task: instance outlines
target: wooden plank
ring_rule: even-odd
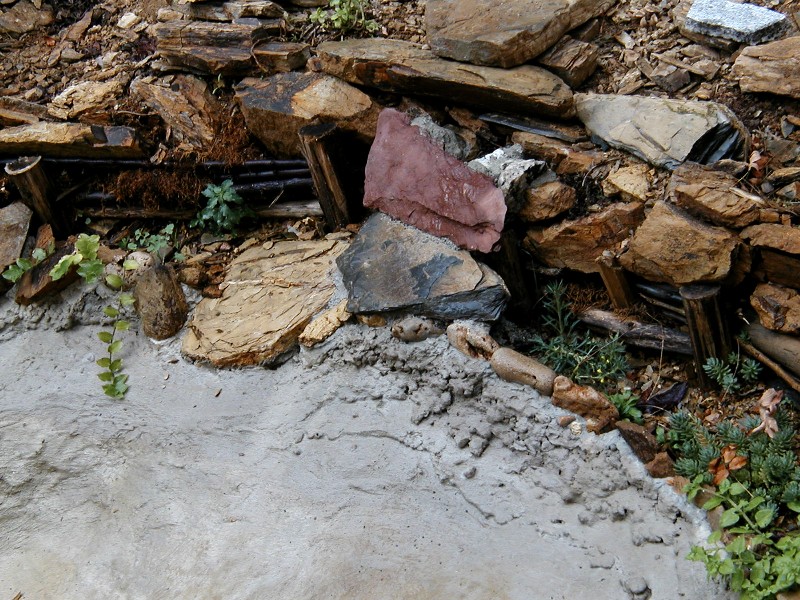
[[[682,297],[694,355],[695,369],[701,387],[708,388],[713,387],[713,382],[702,368],[710,357],[724,359],[731,351],[731,340],[727,324],[721,312],[719,299],[720,285],[683,285],[679,290]]]
[[[57,235],[64,236],[67,232],[67,222],[63,215],[51,205],[52,187],[43,169],[41,156],[22,157],[11,163],[6,164],[5,171],[19,190],[24,202],[31,208],[43,224],[50,224]]]
[[[335,124],[327,123],[306,126],[302,127],[299,132],[302,153],[307,161],[319,202],[328,225],[332,229],[341,228],[352,222],[350,214],[349,204],[341,180],[332,160],[331,151],[335,150],[337,145],[335,141],[338,128]]]

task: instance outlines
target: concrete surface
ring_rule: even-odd
[[[127,336],[123,352],[132,387],[122,402],[101,395],[94,360],[102,350],[92,323],[105,291],[72,292],[49,306],[23,308],[0,298],[0,512],[0,599],[9,600],[22,591],[24,599],[393,599],[665,599],[732,598],[718,586],[707,582],[703,566],[684,560],[690,546],[708,534],[700,514],[662,482],[650,480],[616,433],[598,436],[559,427],[554,420],[562,413],[530,389],[500,381],[483,361],[468,359],[448,346],[443,336],[408,345],[391,337],[388,330],[349,324],[321,347],[302,353],[277,370],[218,371],[186,362],[179,354],[179,339],[157,345],[139,335]]]

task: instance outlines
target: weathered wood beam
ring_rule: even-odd
[[[341,228],[352,222],[349,203],[344,190],[343,184],[335,167],[332,155],[337,149],[336,138],[337,126],[331,123],[304,126],[299,131],[301,149],[310,169],[316,193],[328,226],[332,229]]]
[[[626,345],[653,350],[669,352],[689,356],[694,355],[689,334],[659,325],[643,323],[634,319],[621,317],[611,312],[598,309],[588,309],[577,313],[577,317],[588,326],[619,334],[621,339]]]
[[[31,208],[43,224],[50,224],[57,235],[62,236],[67,233],[67,222],[63,215],[51,204],[50,199],[52,195],[52,186],[41,164],[42,160],[41,156],[21,157],[5,166],[5,173],[9,175],[19,191],[25,204]]]
[[[731,350],[731,339],[727,324],[722,314],[719,299],[720,285],[683,285],[680,290],[692,342],[696,374],[701,387],[708,388],[713,387],[713,382],[705,372],[703,368],[709,358],[725,358]]]

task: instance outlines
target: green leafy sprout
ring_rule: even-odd
[[[708,358],[703,367],[704,372],[717,383],[726,395],[738,392],[742,387],[742,383],[751,384],[757,380],[761,369],[760,364],[752,358],[742,358],[737,353],[731,352],[728,356],[726,361],[713,357]]]
[[[365,31],[369,33],[375,33],[380,27],[376,21],[366,18],[366,9],[368,5],[368,0],[329,0],[327,9],[320,7],[311,13],[309,18],[311,22],[318,25],[324,30],[344,34],[356,30]]]
[[[617,409],[622,420],[627,420],[637,424],[643,424],[643,415],[641,410],[637,406],[639,401],[639,397],[633,393],[629,388],[617,393],[608,395],[608,399]]]
[[[53,254],[55,250],[55,245],[52,239],[47,248],[35,248],[32,252],[31,258],[18,258],[15,262],[8,266],[2,274],[3,278],[13,283],[17,283],[25,273],[39,264],[49,256]]]
[[[169,223],[156,233],[151,233],[147,230],[142,228],[136,229],[132,237],[121,238],[119,246],[123,249],[132,251],[141,249],[145,250],[163,261],[171,248],[177,246],[177,232],[173,223]],[[174,252],[174,260],[181,261],[185,258],[180,252]]]
[[[698,417],[685,411],[674,413],[670,418],[666,442],[678,456],[675,465],[676,472],[691,480],[684,490],[691,500],[702,492],[710,497],[702,507],[707,510],[721,509],[719,529],[710,536],[704,546],[693,546],[688,558],[705,564],[709,577],[726,579],[734,591],[740,592],[743,600],[774,599],[777,593],[800,585],[800,536],[797,532],[798,514],[800,510],[800,467],[793,449],[795,433],[787,412],[779,407],[775,414],[778,430],[770,437],[765,431],[757,429],[762,418],[753,415],[736,422],[728,420],[721,422],[713,429],[706,427]]]
[[[209,184],[202,193],[208,200],[206,206],[201,210],[190,224],[191,227],[198,227],[211,229],[214,233],[235,233],[241,221],[246,218],[254,216],[253,211],[245,205],[243,200],[233,187],[233,182],[229,179],[224,181],[221,185]]]
[[[573,313],[566,296],[566,285],[561,282],[554,282],[545,287],[543,319],[544,327],[552,334],[547,337],[537,335],[532,339],[534,351],[540,354],[541,360],[556,371],[583,385],[595,385],[608,388],[624,376],[628,369],[628,365],[624,345],[617,334],[605,339],[595,337],[585,332],[580,326],[580,322]]]
[[[131,306],[135,301],[130,293],[122,293],[123,281],[118,274],[108,274],[105,279],[106,284],[117,293],[115,304],[106,306],[103,310],[104,314],[112,320],[110,331],[105,330],[98,333],[99,340],[106,344],[107,356],[97,360],[98,367],[105,369],[98,374],[104,393],[110,397],[117,399],[123,398],[128,390],[128,375],[122,372],[123,360],[117,357],[122,347],[122,341],[116,337],[118,333],[129,330],[131,324],[121,317],[124,307]],[[53,280],[61,279],[74,268],[86,283],[94,283],[104,272],[104,265],[97,255],[99,248],[99,235],[80,234],[75,243],[75,249],[72,253],[61,258],[49,273]],[[133,261],[126,261],[122,268],[129,270],[137,268],[138,264]]]

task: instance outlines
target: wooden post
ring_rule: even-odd
[[[511,297],[509,305],[509,312],[513,317],[528,318],[530,309],[532,304],[531,295],[520,257],[520,246],[517,234],[512,229],[507,229],[502,233],[498,243],[499,247],[496,252],[479,254],[482,260],[499,274],[508,288]]]
[[[724,359],[731,351],[731,341],[729,331],[720,309],[719,297],[720,287],[713,285],[688,285],[680,287],[680,294],[682,298],[694,354],[695,367],[700,385],[706,388],[712,387],[713,383],[703,369],[708,358],[719,358]]]
[[[333,229],[344,227],[351,222],[351,217],[348,203],[342,182],[334,166],[331,154],[334,150],[334,142],[337,125],[329,124],[308,125],[300,129],[299,134],[302,151],[307,161],[322,211],[328,226]]]
[[[5,171],[19,190],[25,204],[31,208],[43,224],[50,224],[57,235],[64,236],[67,232],[66,222],[60,214],[52,208],[49,200],[51,193],[51,186],[41,164],[42,156],[22,157],[5,165]]]
[[[595,260],[600,268],[600,274],[612,303],[613,307],[618,310],[630,308],[635,303],[635,296],[631,289],[625,272],[619,265],[616,257],[613,252],[606,250]]]

